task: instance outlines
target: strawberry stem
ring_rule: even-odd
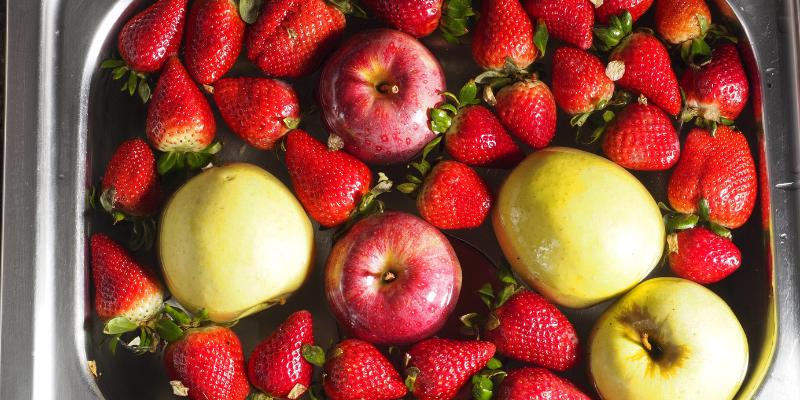
[[[469,26],[470,18],[476,14],[472,7],[471,0],[448,0],[444,8],[439,28],[444,39],[450,43],[456,44],[460,44],[460,38],[469,32]]]

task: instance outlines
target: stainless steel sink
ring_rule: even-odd
[[[163,399],[172,398],[157,356],[137,357],[120,352],[113,358],[101,345],[100,323],[92,317],[86,236],[94,230],[113,231],[107,220],[86,211],[87,188],[96,183],[114,147],[124,138],[143,134],[145,107],[117,91],[119,86],[98,69],[100,62],[114,53],[117,32],[126,19],[149,2],[144,0],[9,1],[7,13],[6,95],[2,213],[2,270],[0,314],[0,399]],[[790,0],[771,1],[718,0],[718,8],[749,41],[740,47],[745,58],[752,57],[753,88],[762,92],[763,120],[745,117],[739,125],[752,139],[753,151],[766,159],[770,200],[763,223],[758,211],[735,237],[746,258],[740,272],[712,288],[729,302],[747,330],[751,348],[751,368],[739,398],[779,399],[796,398],[800,377],[800,308],[798,263],[798,190],[800,186],[800,145],[798,67],[800,23],[797,4]],[[318,342],[324,343],[338,334],[320,296],[319,272],[286,306],[246,319],[236,326],[247,352],[293,308],[306,307],[314,311]],[[460,62],[469,53],[466,46],[451,47],[436,39],[425,39],[448,71],[449,87],[455,88],[477,70]],[[221,161],[237,158],[256,162],[285,180],[286,172],[273,155],[245,148],[223,128],[219,135],[227,144]],[[477,245],[496,262],[500,255],[488,225],[456,236]],[[607,304],[568,313],[584,339],[593,319]],[[638,174],[657,196],[663,196],[664,174]],[[317,266],[324,260],[330,244],[329,232],[318,234]],[[307,105],[317,76],[295,82]],[[409,209],[413,205],[396,194],[386,199],[393,208]],[[583,369],[577,368],[569,376],[583,386],[588,385]],[[97,379],[91,376],[86,362],[96,359],[101,376]],[[322,133],[317,116],[310,117],[308,127],[311,132]],[[501,172],[483,172],[495,184],[504,177]],[[234,73],[249,74],[255,70],[243,64]],[[561,135],[561,143],[571,143],[571,135]],[[398,168],[388,171],[399,178]]]

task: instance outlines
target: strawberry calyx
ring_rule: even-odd
[[[115,194],[115,190],[112,186],[104,191],[97,197],[94,186],[87,195],[90,209],[96,210],[98,199],[102,209],[112,217],[112,224],[116,226],[119,222],[126,221],[130,223],[130,235],[126,246],[133,251],[137,251],[142,249],[147,250],[151,249],[153,244],[156,233],[156,221],[152,215],[144,216],[137,216],[128,214],[116,208]]]
[[[208,314],[205,310],[200,310],[193,316],[181,309],[164,303],[161,311],[149,320],[139,323],[132,321],[125,317],[116,317],[109,320],[104,324],[103,333],[111,337],[108,344],[110,352],[115,355],[117,346],[120,345],[138,355],[149,353],[154,353],[167,344],[182,339],[185,333],[189,329],[210,325]],[[130,334],[138,330],[138,335],[133,336],[131,340],[123,340],[123,335]],[[236,321],[225,325],[232,326]]]
[[[501,307],[515,294],[525,289],[514,276],[506,260],[504,263],[497,270],[497,277],[502,286],[500,290],[496,291],[490,282],[485,283],[477,292],[480,298],[489,310],[489,315],[484,315],[474,312],[463,315],[459,318],[463,326],[463,334],[470,336],[476,336],[479,340],[482,327],[489,331],[498,328],[500,322],[494,312]]]
[[[495,387],[499,385],[506,376],[508,374],[501,369],[503,366],[501,361],[496,358],[491,358],[483,369],[471,378],[472,392],[473,398],[477,400],[491,400],[493,397]]]
[[[362,219],[372,215],[384,213],[385,205],[383,201],[377,198],[382,194],[391,191],[393,185],[393,181],[389,179],[387,175],[382,172],[378,172],[378,181],[367,193],[363,195],[357,206],[353,209],[345,222],[337,228],[333,238],[338,238],[357,222]],[[331,140],[329,137],[329,149]]]
[[[430,120],[429,124],[432,131],[438,134],[443,134],[449,130],[452,124],[454,118],[462,108],[472,105],[480,104],[481,100],[478,97],[478,87],[475,80],[469,80],[460,90],[458,96],[450,92],[441,93],[445,99],[445,102],[429,111]]]
[[[693,121],[695,126],[700,128],[707,129],[712,137],[715,136],[719,124],[735,128],[734,121],[720,115],[718,110],[708,110],[702,111],[698,108],[690,107],[685,100],[685,94],[682,89],[681,92],[683,98],[684,108],[680,115],[681,124],[691,122]]]
[[[396,189],[402,193],[410,195],[415,195],[420,187],[423,183],[424,179],[432,169],[433,165],[427,158],[433,150],[439,148],[442,142],[442,136],[437,136],[423,148],[423,151],[419,161],[410,163],[407,168],[413,168],[418,172],[419,176],[410,173],[406,175],[407,182],[397,185]],[[442,159],[441,155],[434,158],[434,163]]]
[[[574,115],[570,121],[570,125],[577,128],[576,139],[577,144],[589,145],[597,142],[604,133],[608,126],[616,117],[617,112],[629,103],[632,96],[628,92],[621,90],[616,90],[610,100],[599,102],[594,110],[579,114]],[[647,99],[641,96],[637,100],[642,104],[647,104]]]
[[[222,143],[216,142],[198,152],[181,152],[175,151],[162,153],[157,162],[157,168],[159,175],[164,175],[176,169],[185,169],[194,170],[204,168],[211,162],[213,158],[222,148]]]
[[[330,4],[334,6],[344,14],[347,15],[351,15],[360,18],[368,18],[368,14],[357,2],[350,0],[325,0]]]
[[[596,41],[598,50],[605,52],[609,51],[618,46],[623,40],[623,39],[631,34],[633,29],[633,18],[629,11],[626,10],[621,13],[610,17],[608,26],[600,26],[593,29],[595,37],[599,40]]]
[[[469,28],[470,18],[476,15],[470,0],[448,0],[444,6],[440,22],[439,29],[444,39],[450,43],[456,44],[460,44],[460,38],[469,32]]]
[[[726,40],[736,44],[739,40],[734,36],[730,34],[725,26],[717,24],[710,24],[706,17],[698,14],[696,18],[700,27],[701,35],[695,38],[685,41],[679,45],[681,59],[689,66],[696,68],[707,64],[711,61],[712,49],[708,42],[713,42],[717,40]]]
[[[687,214],[678,212],[661,201],[658,205],[664,215],[664,222],[667,233],[670,234],[680,231],[690,229],[698,226],[702,226],[706,227],[717,235],[728,239],[732,239],[732,234],[729,229],[711,220],[709,202],[704,198],[699,198],[697,208],[697,213]]]
[[[111,73],[112,79],[117,80],[124,79],[121,91],[126,91],[132,96],[137,93],[143,103],[147,103],[151,96],[152,92],[148,82],[149,78],[147,74],[138,72],[130,68],[125,61],[119,58],[112,58],[102,61],[100,69],[110,69]]]

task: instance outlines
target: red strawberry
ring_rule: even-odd
[[[605,73],[605,67],[598,57],[585,51],[571,47],[561,47],[555,51],[553,56],[552,77],[552,91],[556,102],[565,112],[572,115],[586,113],[600,108],[612,98],[614,91],[614,84]]]
[[[297,77],[309,74],[315,70],[342,34],[346,24],[345,16],[341,10],[324,0],[268,0],[263,6],[256,22],[249,27],[246,38],[246,57],[257,65],[265,74],[277,77]]]
[[[117,317],[123,317],[135,323],[142,323],[152,318],[161,308],[163,301],[163,291],[156,277],[150,269],[139,264],[119,245],[104,234],[94,234],[91,238],[92,273],[95,291],[95,308],[98,315],[101,319],[107,320]]]
[[[563,372],[576,364],[578,351],[578,337],[571,323],[557,308],[541,296],[528,290],[523,289],[511,297],[501,306],[495,310],[489,320],[485,335],[486,339],[495,344],[498,354]]]
[[[662,43],[652,35],[645,33],[633,33],[623,40],[610,55],[610,62],[607,70],[611,78],[621,87],[645,96],[654,104],[660,107],[673,116],[677,115],[681,108],[681,97],[677,79],[671,65],[671,61],[666,49]]]
[[[612,16],[618,15],[627,10],[631,14],[633,22],[636,22],[651,6],[654,0],[604,0],[601,5],[595,9],[595,17],[598,23],[603,24],[608,24],[611,17]]]
[[[512,168],[518,164],[524,156],[520,149],[494,114],[488,109],[481,105],[469,105],[458,110],[457,114],[453,117],[451,125],[445,132],[445,147],[448,153],[456,160],[472,166],[500,168]]]
[[[286,146],[286,164],[294,188],[298,198],[312,218],[323,226],[328,227],[339,225],[350,217],[363,197],[369,192],[372,181],[372,171],[360,160],[341,150],[331,150],[303,130],[294,130],[287,135]]]
[[[233,0],[199,0],[194,2],[189,12],[186,35],[186,42],[184,51],[186,67],[189,73],[198,84],[211,84],[224,75],[235,63],[241,50],[245,29],[245,24],[239,16],[237,7]]]
[[[360,400],[364,399],[377,400],[387,400],[400,399],[406,395],[407,390],[400,376],[387,359],[373,346],[367,342],[356,339],[348,339],[339,343],[330,353],[329,357],[324,366],[323,385],[325,394],[332,400]]]
[[[511,134],[536,149],[542,148],[548,145],[555,135],[557,110],[555,101],[551,92],[544,82],[537,80],[526,80],[503,88],[497,93],[495,108],[500,120],[508,129]]]
[[[273,148],[276,142],[299,123],[300,109],[298,97],[290,85],[281,81],[267,78],[225,78],[218,81],[213,87],[214,99],[226,124],[240,137],[250,145],[262,150],[269,150]]]
[[[156,3],[136,15],[123,26],[118,38],[118,49],[122,58],[133,72],[148,73],[159,71],[169,57],[176,55],[179,49],[183,33],[184,19],[188,0],[158,0]]]
[[[272,398],[284,398],[295,399],[300,397],[310,385],[313,366],[303,358],[301,351],[303,345],[314,345],[312,316],[308,311],[302,310],[292,314],[267,338],[258,345],[253,352],[248,362],[248,373],[250,381],[254,386]]]
[[[704,36],[712,21],[709,8],[704,0],[658,0],[655,5],[654,23],[656,32],[668,42],[673,44],[677,44]]]
[[[454,398],[460,389],[469,379],[486,365],[495,353],[495,347],[492,343],[483,341],[459,341],[435,338],[431,338],[413,345],[406,355],[408,366],[405,372],[409,375],[407,382],[412,393],[418,400],[442,400]]]
[[[696,128],[689,132],[678,164],[670,179],[668,186],[668,199],[673,208],[679,212],[688,214],[700,212],[701,199],[707,202],[710,221],[728,228],[736,228],[744,224],[751,214],[755,203],[757,188],[757,180],[754,162],[746,139],[741,133],[723,125],[719,125],[714,135],[708,130]]]
[[[733,44],[726,43],[718,47],[713,51],[710,63],[700,67],[689,67],[684,73],[681,80],[681,84],[686,96],[686,104],[693,112],[710,121],[719,121],[724,118],[732,121],[738,118],[748,99],[749,93],[748,79],[737,50]]]
[[[443,0],[363,0],[363,5],[380,19],[384,21],[394,28],[419,38],[430,35],[439,25],[440,18],[442,17],[442,10]]]
[[[167,63],[158,81],[153,97],[148,106],[146,126],[147,136],[157,149],[164,152],[184,153],[189,152],[199,152],[207,148],[213,141],[216,129],[214,117],[209,104],[178,59],[174,56]]]
[[[517,68],[525,68],[535,61],[537,54],[537,48],[534,42],[534,33],[532,24],[518,0],[483,0],[481,4],[480,16],[472,38],[472,55],[478,65],[485,69],[500,69],[506,66],[507,60],[512,61]]]
[[[156,212],[160,204],[162,194],[156,169],[156,162],[152,151],[144,140],[136,138],[125,141],[117,148],[109,162],[102,180],[100,201],[104,209],[110,213],[119,212],[132,216],[146,216]]]
[[[490,211],[492,200],[488,186],[476,172],[466,165],[456,161],[442,161],[435,165],[426,177],[419,190],[416,203],[420,215],[428,222],[440,229],[466,229],[478,227],[482,224]]]
[[[715,283],[725,278],[738,269],[741,263],[741,253],[732,241],[716,234],[707,228],[697,227],[671,234],[667,239],[669,251],[669,263],[672,270],[677,276],[703,284]]]
[[[497,396],[497,400],[590,400],[590,397],[583,393],[570,382],[557,376],[544,368],[524,367],[511,371],[505,378],[498,389]]]
[[[245,371],[243,354],[240,342],[234,332],[227,328],[215,326],[201,328],[196,328],[187,331],[181,340],[170,343],[167,347],[164,354],[164,362],[173,387],[178,386],[188,389],[188,398],[192,400],[243,400],[247,398],[250,390]]]
[[[590,0],[524,0],[524,6],[533,21],[544,21],[550,36],[583,49],[588,49],[592,46],[594,18],[594,8]]]
[[[644,103],[632,103],[625,107],[608,126],[605,130],[602,146],[604,152],[611,160],[625,168],[635,170],[648,171],[665,170],[671,168],[678,160],[680,152],[680,142],[676,131],[669,117],[660,108]]]

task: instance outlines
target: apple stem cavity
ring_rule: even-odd
[[[399,86],[395,84],[383,83],[382,83],[378,85],[377,89],[380,93],[385,94],[398,94],[400,90]]]
[[[396,280],[397,277],[396,274],[390,271],[386,271],[382,276],[381,280],[385,283],[390,283]]]
[[[648,333],[645,332],[641,334],[641,342],[650,357],[656,361],[661,358],[663,351],[662,349],[656,341],[653,341]]]

